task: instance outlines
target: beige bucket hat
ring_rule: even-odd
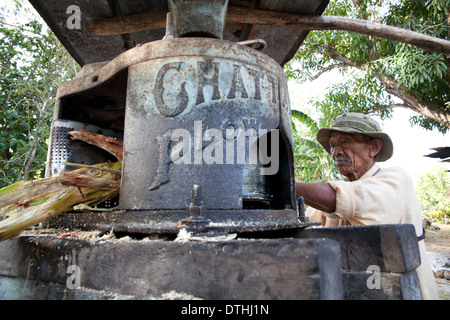
[[[348,133],[360,133],[375,138],[380,138],[383,142],[383,146],[380,151],[375,157],[375,162],[382,162],[387,160],[393,156],[393,145],[392,141],[388,135],[382,131],[378,123],[373,119],[366,115],[359,113],[347,113],[336,117],[334,124],[329,128],[322,128],[318,131],[317,138],[318,142],[323,146],[328,153],[330,153],[330,148],[329,144],[330,134],[332,131],[336,131]]]

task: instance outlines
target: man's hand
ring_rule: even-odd
[[[324,212],[334,212],[336,208],[336,191],[327,183],[308,183],[296,182],[296,197],[302,196],[304,199],[306,204]]]

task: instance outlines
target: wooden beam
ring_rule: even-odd
[[[428,50],[450,54],[450,41],[443,39],[430,36],[409,30],[366,20],[354,19],[336,16],[313,16],[261,10],[250,10],[238,7],[230,7],[228,13],[227,20],[230,21],[257,24],[286,28],[291,28],[305,30],[340,30],[363,34],[409,44]]]
[[[225,300],[322,299],[326,300],[343,298],[343,291],[340,264],[340,251],[336,242],[325,239],[301,239],[243,240],[197,242],[191,241],[184,243],[173,241],[104,241],[90,245],[87,241],[44,237],[22,237],[11,242],[17,243],[16,249],[7,243],[0,246],[0,256],[5,257],[0,266],[0,272],[7,267],[9,273],[15,273],[17,278],[23,278],[31,281],[38,278],[42,283],[66,284],[68,278],[67,269],[69,265],[77,265],[82,269],[80,287],[97,290],[104,290],[138,299],[147,299],[152,296],[161,296],[171,291],[177,292],[207,300]],[[252,306],[254,318],[264,318],[264,313],[260,317]],[[275,308],[268,311],[275,315]],[[180,315],[181,307],[175,312]],[[2,291],[2,297],[9,296]],[[249,313],[240,313],[249,317]]]
[[[273,11],[250,9],[242,7],[229,6],[226,21],[250,24],[267,25],[276,27],[306,30],[340,30],[368,35],[413,45],[427,50],[450,54],[450,41],[426,35],[416,32],[371,21],[333,16],[315,16]],[[89,28],[91,32],[97,35],[116,35],[130,33],[152,29],[165,28],[167,12],[150,12],[123,17],[104,19],[97,19],[89,21]]]
[[[93,34],[101,36],[118,35],[132,33],[146,30],[166,28],[166,18],[167,12],[149,12],[145,13],[135,14],[127,16],[112,18],[89,20],[88,27]]]

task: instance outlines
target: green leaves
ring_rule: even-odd
[[[389,60],[389,67],[396,80],[406,88],[412,91],[420,91],[421,87],[430,83],[435,79],[443,79],[447,73],[448,69],[446,62],[445,55],[433,52],[429,53],[421,49],[402,44],[397,46],[397,54],[390,59]]]
[[[450,128],[450,109],[448,108],[450,99],[450,80],[449,61],[445,54],[430,52],[413,46],[356,33],[337,31],[311,31],[292,61],[285,68],[289,79],[293,79],[299,82],[313,81],[317,78],[327,77],[329,70],[338,69],[342,77],[329,87],[329,92],[324,96],[310,102],[328,119],[344,112],[355,111],[366,113],[377,113],[383,119],[389,116],[391,106],[401,104],[406,107],[423,113],[412,119],[411,123],[432,130],[438,130],[445,134]],[[387,1],[371,0],[358,1],[340,0],[330,2],[324,14],[377,21],[386,24],[412,30],[444,39],[449,39],[450,27],[447,20],[450,8],[447,0],[391,0]],[[392,88],[385,87],[387,78]],[[431,116],[435,114],[434,118],[425,118],[423,115]],[[413,101],[417,101],[417,105],[412,105]]]
[[[296,180],[297,179],[304,182],[325,182],[329,180],[336,179],[338,176],[338,172],[330,155],[325,150],[316,140],[316,136],[319,129],[319,125],[316,121],[306,114],[297,110],[292,110],[293,126],[294,152],[294,163]]]
[[[417,184],[415,188],[423,213],[427,216],[437,212],[441,212],[443,217],[446,213],[447,217],[450,213],[450,194],[446,194],[446,192],[450,192],[450,176],[444,168],[435,167],[431,170],[419,176]]]
[[[5,22],[6,15],[0,19],[0,184],[0,188],[23,178],[31,179],[44,177],[47,145],[56,91],[61,83],[73,77],[78,69],[74,67],[74,61],[56,38],[50,31],[43,31],[43,23],[32,18],[24,23],[19,25]],[[23,15],[22,1],[15,1],[16,7],[13,13],[9,11],[8,15]],[[6,8],[2,3],[1,11],[5,12]],[[35,148],[36,152],[34,157],[31,150]]]
[[[331,158],[316,141],[317,128],[328,126],[336,116],[346,112],[359,112],[379,115],[381,119],[389,118],[392,114],[392,107],[398,105],[413,108],[409,103],[413,100],[419,101],[421,108],[426,108],[448,120],[448,126],[420,114],[410,119],[412,124],[431,130],[438,130],[443,133],[448,132],[450,121],[450,82],[449,59],[443,54],[429,52],[413,46],[355,33],[330,30],[326,31],[311,31],[293,59],[285,67],[288,78],[301,83],[330,77],[329,70],[339,70],[341,77],[329,86],[327,94],[311,99],[305,109],[315,109],[321,111],[317,122],[300,111],[293,110],[293,129],[295,145],[295,169],[297,179],[309,182],[325,181],[330,178],[337,178],[338,174]],[[390,25],[412,30],[449,40],[450,28],[447,20],[450,8],[448,0],[367,0],[361,1],[339,0],[330,2],[323,14],[376,21]],[[387,78],[392,86],[401,90],[390,90],[385,85]],[[406,94],[411,99],[405,100]]]

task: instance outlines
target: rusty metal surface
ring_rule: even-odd
[[[247,46],[227,41],[203,38],[177,38],[152,42],[128,51],[107,63],[86,66],[79,77],[60,86],[58,93],[58,110],[54,113],[63,119],[72,116],[94,96],[120,96],[111,103],[100,108],[106,112],[109,108],[120,113],[119,120],[126,114],[124,137],[124,157],[120,209],[131,211],[142,210],[144,215],[138,219],[147,231],[150,223],[141,221],[147,210],[156,210],[170,221],[186,219],[186,208],[191,202],[192,188],[195,184],[201,186],[201,199],[209,220],[210,211],[225,210],[266,209],[258,212],[258,219],[265,222],[277,209],[285,215],[276,225],[292,226],[300,224],[296,210],[290,109],[286,77],[281,67],[270,57]],[[214,140],[205,139],[206,130],[215,129],[221,132],[224,159],[227,153],[226,132],[230,128],[244,131],[252,129],[278,130],[279,162],[276,174],[264,177],[265,181],[256,179],[250,168],[237,159],[237,149],[231,163],[205,163],[202,158],[196,164],[194,152],[199,151],[201,155]],[[186,129],[192,138],[191,164],[174,164],[170,156],[176,146],[172,139],[172,133],[178,129]],[[244,178],[252,175],[253,184],[246,184]],[[171,216],[178,210],[185,213],[183,217]],[[126,215],[116,219],[128,221]],[[200,135],[195,147],[195,135]],[[245,155],[251,147],[246,145]],[[252,218],[246,222],[254,225]]]
[[[223,39],[223,32],[228,4],[229,0],[218,0],[214,1],[206,0],[189,1],[179,0],[168,0],[169,9],[174,15],[174,37],[199,36],[213,37],[219,39]]]
[[[65,162],[89,165],[115,160],[115,158],[105,151],[80,141],[74,141],[69,137],[68,132],[77,130],[86,129],[107,136],[123,139],[123,132],[115,130],[107,130],[96,126],[69,120],[63,120],[55,119],[52,124],[50,138],[48,160],[46,171],[46,176],[57,176],[63,171],[71,170],[75,168],[66,167]]]
[[[296,215],[292,215],[291,210],[208,210],[207,216],[210,223],[201,225],[191,225],[182,223],[186,217],[186,210],[146,210],[144,211],[124,211],[102,212],[70,213],[62,214],[46,222],[45,226],[58,228],[64,226],[65,228],[87,230],[98,230],[106,233],[111,231],[119,233],[158,235],[175,235],[182,229],[201,234],[208,233],[251,233],[289,230],[293,231],[303,229],[312,226],[317,226],[317,223],[299,223]]]
[[[285,75],[276,62],[259,52],[245,46],[213,39],[181,38],[153,42],[153,56],[147,61],[133,65],[129,69],[124,140],[124,160],[120,208],[128,210],[166,209],[183,209],[190,203],[192,186],[197,183],[202,189],[202,198],[206,208],[223,209],[242,209],[243,162],[239,162],[237,149],[233,155],[227,148],[227,143],[235,147],[237,143],[226,138],[226,129],[246,131],[253,128],[257,134],[260,129],[277,129],[285,124],[280,120],[281,108],[289,109],[288,96],[280,98],[280,87],[286,80]],[[174,163],[171,154],[180,143],[176,144],[172,139],[178,129],[187,130],[191,144],[180,164]],[[205,163],[209,148],[214,148],[213,142],[222,144],[216,148],[222,148],[222,157],[218,156],[213,163]],[[221,141],[205,139],[207,130],[221,131]],[[286,205],[295,208],[295,200],[280,205],[283,209]],[[227,162],[226,157],[231,154],[233,158]],[[287,103],[280,105],[280,99]],[[247,145],[244,155],[248,155]]]
[[[138,0],[120,0],[98,1],[79,0],[75,2],[71,0],[29,0],[73,57],[82,65],[111,60],[122,53],[139,45],[161,39],[165,36],[165,29],[143,31],[130,34],[114,36],[97,36],[91,33],[88,28],[88,22],[93,19],[109,18],[147,12],[168,11],[167,0],[144,1]],[[264,39],[267,43],[267,47],[262,51],[282,65],[291,59],[309,32],[296,30],[238,23],[227,23],[223,35],[224,40],[235,41],[240,41],[252,39]],[[304,14],[321,15],[329,0],[252,0],[248,1],[236,0],[230,0],[229,5],[248,7],[258,9]],[[72,5],[78,5],[81,11],[81,27],[77,29],[68,29],[67,20],[72,13],[67,13],[67,8]]]

